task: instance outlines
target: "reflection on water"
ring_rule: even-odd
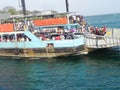
[[[116,90],[120,89],[120,75],[120,54],[119,49],[106,49],[104,50],[98,50],[100,51],[93,52],[87,55],[76,56],[64,57],[55,58],[36,60],[12,60],[0,58],[0,89],[3,90],[58,90],[56,89],[61,90]]]

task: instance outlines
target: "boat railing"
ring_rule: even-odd
[[[120,38],[114,37],[110,37],[97,35],[91,34],[86,34],[85,36],[86,40],[86,44],[85,45],[89,48],[106,48],[110,47],[119,46],[120,44]]]

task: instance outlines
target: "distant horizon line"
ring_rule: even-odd
[[[118,13],[110,13],[98,14],[94,15],[96,14],[90,15],[84,15],[87,16],[96,16],[107,15],[113,15],[111,14],[115,15],[113,14],[117,15],[115,14],[120,14],[120,12],[116,12]]]

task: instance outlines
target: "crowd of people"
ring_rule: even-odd
[[[28,30],[33,30],[34,24],[32,20],[22,20],[20,21],[16,21],[15,24],[15,30],[18,31],[19,30],[20,31],[26,30],[30,29]]]
[[[55,35],[53,35],[49,32],[46,31],[46,32],[38,30],[35,29],[35,26],[33,20],[25,20],[27,19],[23,20],[19,20],[15,22],[15,30],[18,31],[23,31],[28,30],[30,31],[37,36],[41,37],[40,38],[42,37],[42,40],[47,40],[51,39],[56,40],[68,39],[72,39],[74,38],[72,34],[75,32],[80,32],[84,33],[87,32],[97,35],[105,35],[106,31],[106,27],[104,26],[100,28],[91,26],[87,24],[84,20],[83,16],[79,15],[72,15],[74,16],[70,16],[69,19],[70,23],[76,23],[80,24],[81,27],[77,29],[73,28],[72,28],[69,30],[65,30],[62,28],[58,28],[57,31],[52,31],[57,34]],[[27,39],[22,38],[24,39],[19,40],[21,41],[21,40],[23,41]],[[50,35],[51,34],[51,37]]]
[[[80,24],[84,21],[83,16],[79,15],[73,15],[69,17],[70,23],[80,23]]]
[[[96,35],[100,35],[104,36],[106,33],[106,27],[104,26],[99,28],[97,27],[89,26],[88,29],[89,32]]]
[[[74,39],[73,33],[75,32],[75,30],[73,31],[73,29],[69,30],[65,30],[62,28],[53,28],[52,30],[48,30],[48,29],[42,31],[38,31],[37,33],[37,31],[33,33],[39,38],[40,38],[40,39],[45,41],[46,40],[64,40],[68,39],[66,40],[73,39]]]

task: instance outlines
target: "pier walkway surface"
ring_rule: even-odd
[[[108,27],[107,32],[104,36],[96,35],[92,34],[94,35],[90,34],[85,34],[86,40],[86,46],[87,48],[96,49],[101,49],[99,48],[103,49],[101,48],[107,48],[111,47],[120,46],[120,29],[111,29],[109,28]]]

